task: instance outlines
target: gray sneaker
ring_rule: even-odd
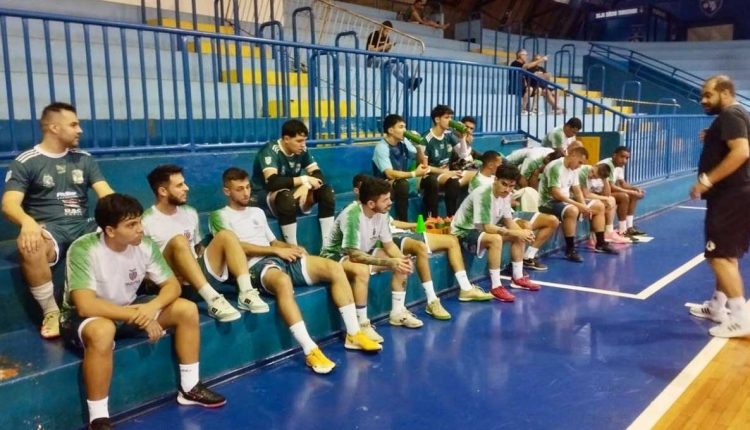
[[[220,322],[229,322],[237,320],[241,317],[240,313],[225,299],[223,295],[219,295],[208,304],[208,315]]]
[[[270,309],[267,303],[266,303],[261,299],[260,294],[258,290],[254,288],[244,292],[240,292],[238,299],[238,305],[241,309],[250,311],[252,313],[267,313]]]
[[[417,318],[414,314],[409,311],[409,310],[405,308],[400,311],[396,312],[391,311],[389,318],[389,323],[394,326],[403,326],[409,328],[419,328],[423,326],[423,322]]]

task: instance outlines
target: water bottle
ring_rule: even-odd
[[[405,130],[404,133],[404,137],[413,143],[413,144],[425,146],[427,145],[427,142],[425,138],[419,134],[415,132],[407,130]]]
[[[464,124],[462,122],[454,120],[451,120],[449,123],[450,128],[451,128],[458,132],[462,134],[462,135],[467,134],[468,130]]]

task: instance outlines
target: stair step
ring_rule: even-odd
[[[609,109],[625,114],[632,114],[634,109],[630,106],[610,106]],[[589,114],[595,114],[602,113],[602,109],[598,106],[587,106],[586,112]]]
[[[492,48],[472,48],[470,52],[479,53],[483,55],[493,56],[497,55],[497,58],[501,59],[504,58],[508,58],[512,59],[515,58],[515,54],[511,52],[506,51],[498,50],[497,51]]]
[[[602,92],[600,91],[580,90],[575,90],[574,93],[575,93],[582,96],[590,98],[602,98]]]
[[[173,18],[162,18],[160,26],[158,18],[147,19],[147,24],[169,28],[178,28],[177,20]],[[216,28],[215,24],[205,23],[197,23],[197,31],[212,33],[216,33]],[[181,20],[179,24],[179,29],[192,30],[196,29],[191,21],[187,20]],[[223,26],[219,26],[219,33],[226,34],[235,34],[234,28],[230,26]]]
[[[274,100],[268,102],[268,113],[270,117],[281,117],[310,118],[310,105],[308,100],[292,100],[289,107],[290,113],[287,115],[283,115],[284,111],[282,102]],[[334,107],[334,102],[329,100],[318,100],[315,106],[315,116],[318,118],[332,118],[335,116]],[[356,108],[353,102],[339,101],[339,117],[356,116]]]
[[[242,84],[266,85],[275,86],[284,84],[281,74],[281,72],[274,72],[263,73],[259,70],[250,70],[244,69],[242,75]],[[291,72],[287,74],[287,80],[286,85],[291,86],[298,86],[307,87],[308,83],[308,73]],[[221,72],[221,82],[238,83],[238,75],[237,70],[232,69]]]
[[[199,52],[202,54],[214,54],[214,43],[209,40],[202,40],[200,43],[200,50],[196,49],[196,42],[187,42],[187,48],[188,52]],[[261,58],[261,47],[252,47],[246,44],[241,46],[240,52],[240,56],[244,58]],[[219,44],[218,52],[223,55],[236,56],[237,51],[235,42],[224,42]],[[271,53],[266,49],[266,58],[271,58]]]

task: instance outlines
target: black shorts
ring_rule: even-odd
[[[750,244],[750,194],[750,186],[742,189],[728,190],[716,190],[706,199],[707,209],[704,226],[705,240],[705,246],[704,257],[709,258],[740,258],[747,252]]]

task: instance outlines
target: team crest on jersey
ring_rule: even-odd
[[[84,178],[83,171],[79,169],[73,169],[72,172],[72,179],[75,184],[83,184],[84,180]]]
[[[66,165],[56,165],[56,168],[57,174],[64,174],[66,171]]]
[[[51,188],[55,186],[54,180],[53,179],[51,175],[44,174],[42,178],[42,185],[47,188]]]
[[[6,183],[11,179],[12,175],[12,171],[10,170],[8,170],[5,177],[5,181]]]
[[[184,230],[183,234],[186,238],[188,241],[192,241],[192,232],[189,230]]]
[[[264,160],[266,164],[271,164],[272,162],[272,157],[268,156],[264,157]]]
[[[129,273],[128,274],[130,281],[134,281],[137,277],[137,270],[135,269],[129,269]]]
[[[710,252],[715,250],[716,246],[714,242],[710,240],[707,242],[705,247],[706,251]]]
[[[722,8],[723,4],[723,0],[700,0],[700,8],[703,13],[708,17],[712,17]]]

